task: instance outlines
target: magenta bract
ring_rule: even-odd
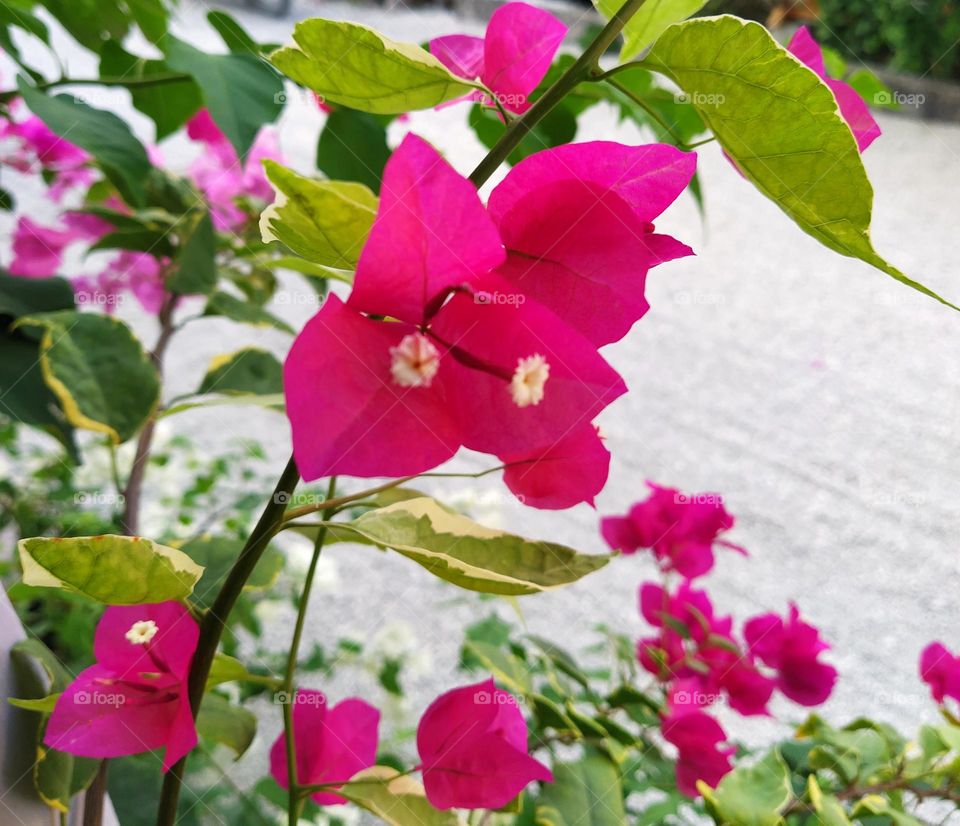
[[[346,803],[346,799],[335,793],[332,789],[346,782],[357,773],[374,765],[376,760],[380,711],[359,698],[348,698],[328,708],[325,695],[319,691],[302,689],[296,692],[292,714],[296,754],[297,784],[301,786],[333,784],[330,791],[319,791],[310,796],[319,805],[334,805]],[[285,737],[282,732],[270,749],[270,772],[282,789],[289,789],[289,779]]]
[[[48,746],[73,755],[97,758],[119,757],[164,748],[163,770],[167,770],[196,745],[197,737],[187,691],[187,678],[198,638],[198,626],[185,606],[175,601],[155,604],[107,607],[99,623],[94,638],[95,664],[81,672],[59,698],[47,724],[44,742]]]
[[[550,782],[553,778],[549,769],[528,754],[526,723],[514,697],[508,693],[495,687],[493,679],[455,689],[440,696],[425,712],[418,727],[417,744],[426,796],[435,808],[497,809],[509,803],[532,781]]]
[[[512,2],[499,7],[490,18],[484,38],[461,35],[453,35],[436,38],[430,41],[430,52],[453,73],[468,80],[479,80],[492,92],[503,108],[518,113],[524,112],[530,105],[528,98],[546,74],[553,58],[567,33],[567,27],[549,12],[522,2]],[[485,100],[485,95],[479,92],[466,97],[472,100]]]

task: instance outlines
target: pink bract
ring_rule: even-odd
[[[510,802],[532,781],[551,782],[553,778],[549,769],[528,754],[526,723],[514,697],[507,692],[496,688],[492,679],[448,691],[433,702],[423,715],[417,730],[417,744],[426,796],[435,808],[499,809]]]
[[[662,720],[661,729],[663,737],[678,749],[678,757],[676,767],[677,786],[682,793],[691,797],[698,797],[697,781],[702,781],[712,788],[716,787],[721,779],[732,769],[731,757],[735,752],[735,747],[723,745],[727,738],[722,726],[711,716],[700,710],[681,709],[671,711]]]
[[[185,606],[175,601],[155,604],[107,607],[99,623],[94,638],[95,664],[81,672],[59,698],[47,724],[44,743],[52,748],[75,755],[96,758],[118,757],[164,748],[163,770],[167,770],[196,745],[197,737],[188,697],[187,680],[199,633],[197,624]]]
[[[733,528],[735,519],[725,510],[720,495],[708,493],[685,494],[676,489],[664,487],[648,482],[651,493],[647,499],[634,505],[626,516],[606,517],[601,521],[601,533],[610,547],[629,555],[641,548],[651,548],[664,570],[674,570],[690,580],[708,573],[714,566],[714,546],[719,545],[746,553],[741,547],[720,539],[720,534]]]
[[[374,765],[376,760],[380,711],[359,698],[348,698],[328,708],[326,696],[319,691],[302,689],[296,692],[292,713],[296,754],[296,780],[299,785],[342,784],[361,771]],[[280,734],[270,750],[270,772],[282,789],[289,789],[289,777],[284,733]],[[346,799],[332,791],[315,792],[311,797],[319,805],[334,805],[346,803]]]
[[[517,113],[524,112],[530,105],[528,98],[546,74],[553,58],[567,33],[567,27],[549,12],[522,2],[512,2],[499,7],[490,18],[484,39],[460,34],[436,38],[430,41],[430,52],[453,73],[468,80],[479,80],[493,93],[504,108]],[[485,100],[486,96],[479,92],[467,97],[473,100]]]
[[[834,667],[819,660],[819,655],[830,649],[829,645],[821,639],[818,629],[800,619],[796,605],[791,605],[789,615],[785,619],[775,614],[764,614],[751,619],[744,625],[744,636],[753,654],[762,662],[777,672],[777,687],[789,698],[802,705],[813,706],[823,703],[831,694],[838,675]]]
[[[855,89],[846,83],[829,77],[826,71],[821,47],[815,40],[807,27],[800,27],[788,43],[788,51],[818,75],[832,91],[837,101],[841,115],[850,127],[856,140],[860,153],[864,152],[881,133],[879,126],[871,114],[868,106]]]
[[[922,651],[919,663],[920,678],[929,686],[934,700],[938,703],[942,703],[948,697],[960,703],[960,657],[954,656],[939,640],[931,643]]]

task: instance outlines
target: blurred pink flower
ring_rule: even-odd
[[[553,777],[549,769],[528,754],[527,726],[515,698],[507,692],[496,688],[492,679],[451,690],[437,698],[424,713],[417,730],[417,747],[422,763],[421,768],[427,799],[436,808],[498,809],[510,802],[532,781],[551,782]]]
[[[818,629],[800,619],[798,608],[792,603],[786,619],[771,613],[760,615],[749,620],[744,627],[744,635],[751,652],[762,662],[777,672],[777,686],[782,693],[795,702],[805,706],[815,706],[824,702],[831,694],[838,675],[835,667],[819,661],[820,654],[830,649],[829,645],[821,638]]]
[[[960,702],[960,657],[954,656],[940,641],[933,641],[922,651],[919,664],[920,677],[929,687],[935,701],[942,704],[947,697]]]
[[[647,499],[634,505],[625,516],[605,517],[601,522],[601,532],[609,547],[631,555],[641,548],[650,548],[664,570],[674,570],[688,579],[696,578],[709,572],[714,567],[714,546],[719,545],[746,554],[745,549],[719,538],[720,534],[733,528],[735,520],[725,509],[720,495],[709,493],[685,494],[676,489],[663,487],[647,481],[651,494]]]
[[[348,698],[328,708],[325,695],[319,691],[302,689],[295,693],[292,713],[296,754],[296,781],[299,786],[333,784],[330,791],[317,791],[310,797],[320,805],[334,805],[346,803],[346,799],[334,792],[333,788],[347,781],[359,772],[374,765],[376,761],[380,712],[364,701],[356,698]],[[290,788],[285,737],[282,732],[270,749],[270,772],[282,789]]]
[[[684,794],[693,797],[698,797],[697,781],[702,781],[712,788],[716,787],[720,781],[732,768],[731,756],[736,752],[734,746],[724,745],[728,737],[718,721],[703,711],[689,708],[670,709],[662,719],[661,730],[663,737],[678,749],[678,757],[675,770],[678,789]]]
[[[185,606],[175,601],[156,604],[107,607],[99,623],[94,638],[95,664],[81,672],[59,698],[47,724],[44,741],[46,745],[69,754],[95,758],[117,757],[165,748],[163,767],[165,772],[198,742],[188,695],[187,680],[198,637],[198,626]]]

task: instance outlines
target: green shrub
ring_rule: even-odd
[[[953,0],[844,0],[821,0],[822,20],[818,34],[822,40],[837,48],[845,55],[852,53],[865,60],[889,63],[893,68],[921,75],[960,79],[960,3]]]

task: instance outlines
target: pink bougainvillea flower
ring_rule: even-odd
[[[788,51],[818,75],[832,91],[837,101],[841,115],[850,127],[856,140],[860,153],[864,152],[881,133],[879,126],[871,114],[868,105],[852,86],[842,81],[828,77],[826,70],[822,50],[811,34],[807,27],[800,27],[793,36],[788,45]]]
[[[325,694],[314,690],[297,690],[293,710],[294,744],[296,751],[296,780],[299,785],[343,784],[359,772],[374,765],[376,760],[380,711],[359,698],[348,698],[328,709]],[[284,789],[290,788],[285,738],[282,732],[270,750],[270,771],[277,783]],[[319,791],[310,796],[319,805],[334,805],[346,803],[346,799],[332,791]]]
[[[505,109],[519,113],[529,108],[528,98],[546,74],[553,58],[567,33],[567,27],[549,12],[522,2],[512,2],[499,7],[490,18],[484,38],[462,35],[453,35],[436,38],[430,41],[430,52],[453,73],[468,80],[479,80],[495,95],[497,100]],[[486,100],[482,92],[468,97],[475,100]]]
[[[215,123],[207,110],[203,109],[191,118],[187,125],[187,136],[203,145],[205,151],[190,165],[189,174],[209,203],[215,227],[220,230],[234,230],[240,227],[249,217],[236,201],[245,197],[267,202],[274,196],[263,169],[262,160],[267,159],[283,161],[275,132],[267,127],[260,131],[249,151],[245,162],[241,163],[233,146]]]
[[[546,308],[491,271],[504,260],[500,239],[474,188],[422,140],[410,134],[392,156],[385,168],[378,214],[360,258],[352,293],[345,305],[333,294],[296,339],[285,365],[285,391],[298,469],[307,480],[331,475],[398,476],[424,472],[449,458],[461,447],[520,460],[547,457],[626,390],[622,380],[598,354],[595,347]],[[588,468],[580,482],[566,478],[575,457],[568,455],[553,474],[545,464],[529,481],[532,500],[585,500],[596,494],[597,464],[606,461],[593,444],[582,456]],[[551,477],[562,489],[553,494],[545,488]],[[512,478],[512,483],[523,490],[525,479]]]
[[[167,295],[163,281],[163,269],[167,262],[146,253],[133,251],[122,251],[108,263],[104,270],[94,276],[78,276],[72,280],[78,304],[91,306],[112,313],[123,299],[123,295],[128,292],[133,294],[145,311],[154,314],[159,312]]]
[[[496,688],[492,679],[448,691],[433,702],[423,715],[417,730],[417,744],[426,796],[435,808],[498,809],[510,802],[532,781],[550,782],[554,779],[549,769],[528,754],[526,723],[514,697],[507,692]]]
[[[12,246],[13,258],[8,269],[11,274],[27,277],[44,277],[56,274],[61,265],[65,248],[79,237],[77,233],[69,229],[41,226],[25,215],[19,218],[14,232]]]
[[[954,656],[940,641],[933,641],[922,651],[919,663],[920,678],[929,686],[932,696],[937,703],[943,703],[945,698],[950,698],[960,702],[960,657]]]
[[[678,749],[678,757],[676,767],[677,787],[682,793],[691,797],[698,797],[697,781],[702,781],[713,789],[732,768],[731,756],[736,752],[733,746],[723,745],[728,738],[719,722],[707,713],[697,709],[681,708],[672,710],[662,719],[661,730],[663,737]]]
[[[534,154],[517,164],[491,194],[488,207],[507,248],[507,259],[499,271],[531,297],[547,306],[599,347],[620,339],[649,308],[644,292],[647,270],[661,263],[693,254],[690,248],[667,235],[655,234],[653,222],[687,187],[696,169],[696,155],[665,145],[632,146],[602,141],[567,145]]]
[[[775,614],[760,615],[749,620],[744,627],[744,635],[752,653],[762,662],[777,672],[777,686],[782,693],[795,702],[805,706],[815,706],[824,702],[830,695],[838,675],[834,667],[819,660],[819,655],[830,648],[821,638],[817,628],[801,620],[796,605],[791,604],[789,616],[785,619]]]
[[[626,554],[633,554],[640,548],[651,548],[664,570],[674,570],[689,580],[710,572],[714,564],[713,545],[719,545],[746,553],[741,547],[718,538],[720,534],[732,528],[735,520],[725,509],[720,495],[708,493],[688,494],[648,482],[651,494],[647,499],[634,505],[626,516],[606,517],[601,521],[601,533],[610,547]]]
[[[187,678],[198,638],[198,626],[185,606],[175,601],[155,604],[107,607],[99,623],[94,638],[95,664],[81,672],[59,698],[48,722],[44,739],[45,745],[70,754],[95,758],[117,757],[165,748],[163,766],[164,772],[194,747],[197,737],[187,691]]]

